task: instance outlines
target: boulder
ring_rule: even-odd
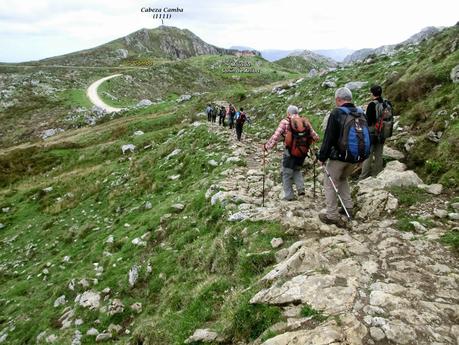
[[[223,341],[222,337],[219,336],[219,334],[209,329],[198,329],[196,330],[195,330],[194,334],[185,340],[185,343],[188,344],[195,342],[221,342]]]
[[[398,187],[417,186],[420,184],[423,184],[423,182],[414,171],[409,170],[400,172],[395,170],[388,169],[384,169],[381,173],[377,175],[376,179],[379,179],[384,187],[384,188],[388,188],[398,186]]]
[[[384,145],[383,150],[383,157],[390,158],[390,159],[399,160],[404,159],[404,154],[401,152],[392,148],[391,148],[386,145]]]
[[[59,297],[54,301],[54,307],[58,307],[58,306],[66,304],[66,299],[65,295],[63,295]]]
[[[418,187],[421,189],[426,191],[427,193],[435,195],[439,195],[442,193],[443,189],[443,185],[439,184],[432,184],[430,185],[420,184]]]
[[[337,86],[335,82],[330,80],[327,80],[325,81],[320,85],[324,88],[336,88]]]
[[[101,297],[100,297],[99,293],[92,291],[85,291],[82,295],[78,295],[75,300],[75,302],[79,303],[80,306],[91,309],[98,309],[100,305],[100,301]]]
[[[138,266],[135,265],[130,268],[128,275],[128,280],[130,287],[133,287],[136,283],[138,279],[139,275],[139,270]]]
[[[145,107],[149,106],[153,104],[153,102],[147,99],[144,99],[140,101],[136,104],[136,107],[141,108],[141,107]]]
[[[271,244],[272,248],[276,248],[280,247],[283,243],[283,242],[282,238],[274,238],[271,240]]]
[[[181,95],[177,100],[177,102],[181,103],[182,102],[190,100],[193,97],[190,95],[184,94],[186,95]]]
[[[121,149],[123,154],[124,154],[129,151],[132,153],[134,153],[136,147],[134,146],[136,145],[130,144],[125,144],[127,145],[122,145]]]
[[[360,89],[366,85],[368,84],[368,82],[356,81],[352,81],[354,82],[349,82],[345,84],[345,88],[346,87],[350,90],[356,90]]]

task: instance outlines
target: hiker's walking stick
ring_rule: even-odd
[[[264,207],[265,191],[265,162],[266,150],[264,146],[263,149],[263,176],[262,183],[263,187],[262,188],[262,207]]]
[[[316,195],[316,166],[317,158],[315,158],[313,164],[313,196],[315,199]]]
[[[334,190],[337,195],[340,202],[344,210],[349,221],[351,220],[351,217],[347,209],[346,208],[342,199],[334,182],[325,166],[323,166],[325,172],[331,183]]]

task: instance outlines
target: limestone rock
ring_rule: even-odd
[[[320,85],[324,88],[336,88],[337,86],[335,82],[330,80],[327,80],[325,81]]]
[[[293,303],[306,303],[318,310],[322,310],[326,313],[335,314],[350,310],[356,297],[356,292],[355,288],[348,286],[335,286],[336,277],[332,275],[323,275],[317,276],[299,275],[286,282],[286,283],[279,287],[275,285],[267,289],[264,289],[257,293],[249,302],[253,304],[264,303],[264,304],[281,305]],[[317,294],[317,289],[321,289],[321,294]]]
[[[136,136],[140,136],[144,135],[144,132],[140,130],[138,130],[134,132],[133,135]]]
[[[421,184],[417,186],[419,187],[417,188],[424,190],[430,194],[436,195],[440,195],[442,193],[443,187],[441,184],[433,184],[429,185],[423,184]]]
[[[138,266],[134,265],[130,270],[128,274],[128,281],[130,286],[133,287],[136,283],[138,279],[139,275],[139,270]]]
[[[183,94],[185,95],[181,95],[177,100],[178,104],[179,103],[190,100],[192,97],[191,95]]]
[[[136,147],[134,146],[136,145],[130,144],[125,144],[127,145],[122,145],[121,149],[123,154],[124,154],[129,151],[129,152],[134,153]]]
[[[111,333],[101,333],[99,334],[98,334],[96,338],[96,342],[101,342],[106,341],[112,338],[112,337]]]
[[[108,307],[107,312],[108,315],[113,315],[121,313],[124,311],[124,305],[120,299],[114,299],[110,304]]]
[[[449,213],[448,216],[451,220],[459,220],[459,213]]]
[[[271,240],[271,244],[272,248],[276,248],[280,247],[283,243],[283,242],[282,238],[274,238]]]
[[[448,215],[448,211],[441,209],[434,209],[433,214],[437,217],[443,219],[441,218],[446,218]]]
[[[142,311],[142,304],[138,302],[135,303],[130,306],[130,307],[133,311],[137,313],[141,313]]]
[[[384,157],[396,160],[399,160],[404,159],[404,154],[401,152],[386,145],[384,145],[383,150],[383,155]]]
[[[136,104],[136,107],[141,108],[141,107],[145,107],[149,106],[153,104],[153,102],[147,99],[144,99],[140,101]]]
[[[55,300],[54,305],[54,307],[59,307],[57,306],[63,305],[67,303],[65,295],[63,295],[59,297]]]
[[[220,342],[223,340],[222,339],[219,335],[219,334],[209,329],[198,329],[196,330],[195,330],[194,334],[185,340],[186,345],[187,344],[195,342]]]
[[[265,341],[262,345],[310,345],[331,345],[340,344],[345,342],[345,337],[339,327],[335,325],[327,324],[316,327],[311,330],[304,330],[292,332],[288,332],[274,337]]]
[[[86,333],[86,335],[91,336],[97,336],[99,334],[98,330],[94,328],[90,328]]]
[[[380,328],[376,327],[371,327],[370,330],[370,334],[373,339],[377,341],[380,341],[384,339],[385,338],[385,334],[384,333]]]
[[[412,186],[416,186],[423,183],[423,182],[418,176],[415,172],[410,170],[401,172],[393,170],[385,169],[379,174],[375,177],[380,180],[385,188],[395,187],[396,186],[401,187]]]
[[[345,84],[345,88],[346,87],[352,91],[352,90],[356,90],[360,89],[366,85],[368,84],[368,82],[354,81],[353,82],[349,82]]]
[[[83,307],[89,308],[90,310],[99,308],[100,302],[100,295],[96,292],[89,290],[84,292],[81,296],[77,296],[75,302],[77,302]]]

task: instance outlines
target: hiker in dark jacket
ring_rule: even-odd
[[[212,113],[213,110],[211,104],[208,104],[206,110],[207,117],[209,122],[211,121]]]
[[[219,125],[223,125],[221,126],[225,127],[225,120],[226,114],[226,110],[224,106],[221,106],[219,113]]]
[[[362,171],[359,179],[362,180],[370,176],[376,176],[383,168],[383,150],[385,139],[379,138],[375,135],[375,127],[377,120],[376,103],[382,103],[384,108],[388,104],[392,109],[392,104],[388,101],[385,103],[382,97],[382,89],[380,85],[375,85],[370,88],[373,100],[368,105],[366,111],[366,115],[368,126],[370,129],[372,145],[369,158],[365,160],[362,166]]]
[[[347,163],[339,153],[339,148],[338,144],[344,122],[347,114],[338,107],[344,107],[348,108],[352,111],[356,111],[356,108],[352,102],[352,92],[347,88],[343,87],[336,90],[335,95],[335,103],[337,107],[330,114],[324,134],[323,142],[318,155],[318,159],[321,164],[325,165],[339,192],[347,210],[352,214],[353,204],[351,197],[350,188],[347,180],[353,171],[357,164],[355,163]],[[324,175],[324,188],[326,203],[326,214],[320,213],[319,217],[322,222],[328,224],[335,224],[342,227],[346,225],[342,220],[339,213],[344,213],[344,210],[338,208],[337,196],[328,177]]]
[[[219,109],[218,105],[214,105],[211,116],[211,121],[212,123],[216,123],[216,119],[218,114],[219,114]]]
[[[240,111],[237,112],[235,116],[235,126],[237,137],[238,140],[241,141],[241,138],[244,124],[247,120],[250,124],[251,123],[249,118],[248,118],[246,114],[243,110],[243,108],[240,108]]]

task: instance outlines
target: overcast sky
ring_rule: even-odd
[[[184,11],[163,24],[189,29],[209,43],[226,48],[235,45],[252,47],[256,49],[292,49],[371,48],[400,42],[427,26],[453,26],[459,19],[459,0],[417,1],[389,0],[376,1],[346,0],[192,0],[163,1],[124,0],[0,0],[0,62],[13,62],[34,60],[97,46],[142,28],[154,28],[161,24],[159,20],[153,20],[152,14],[141,13],[141,7],[164,8],[182,7]]]

